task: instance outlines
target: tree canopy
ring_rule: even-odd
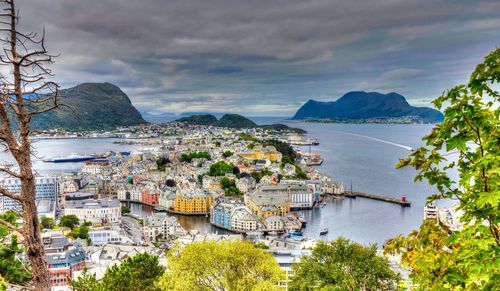
[[[157,256],[146,253],[140,253],[132,257],[127,258],[120,264],[114,265],[107,269],[102,280],[101,281],[97,281],[94,275],[89,274],[88,272],[84,271],[79,279],[71,282],[71,287],[77,291],[84,291],[93,290],[91,291],[110,290],[134,291],[139,290],[160,290],[155,284],[165,270],[160,264]]]
[[[23,284],[27,282],[31,279],[30,271],[28,267],[16,256],[24,251],[18,246],[17,236],[13,234],[11,238],[11,244],[4,246],[0,246],[0,274],[7,282],[17,284]]]
[[[317,289],[326,290],[395,290],[400,276],[391,270],[387,259],[377,255],[377,246],[373,245],[366,247],[360,244],[341,237],[332,242],[326,243],[320,241],[312,251],[312,255],[303,257],[299,263],[292,265],[292,268],[295,272],[290,285],[290,290],[313,290]]]
[[[42,228],[47,229],[51,229],[55,226],[55,222],[53,218],[49,217],[42,217],[40,221]]]
[[[200,151],[202,152],[197,152],[185,153],[181,154],[180,159],[183,162],[191,162],[193,158],[194,159],[197,159],[204,158],[208,160],[211,160],[211,156],[208,152],[204,151]]]
[[[426,179],[430,184],[436,186],[437,193],[428,198],[428,203],[441,199],[455,198],[459,201],[458,209],[464,211],[461,220],[464,228],[447,235],[437,225],[427,222],[407,237],[400,236],[387,244],[386,251],[402,253],[402,263],[413,270],[410,278],[422,288],[431,288],[476,290],[480,289],[495,290],[500,289],[500,136],[499,128],[500,94],[495,90],[500,80],[500,49],[496,49],[485,58],[483,63],[478,65],[472,74],[468,85],[459,85],[445,92],[432,103],[439,109],[444,108],[444,121],[433,128],[430,133],[423,138],[427,145],[418,149],[408,158],[400,161],[397,167],[411,166],[417,170],[416,180]],[[448,173],[453,170],[459,173],[458,181],[453,180]],[[449,159],[445,152],[458,154],[456,159]]]
[[[66,215],[60,218],[60,226],[67,227],[71,229],[72,229],[79,224],[79,218],[75,215]]]
[[[284,279],[284,274],[271,254],[265,252],[251,243],[243,241],[224,241],[220,242],[207,241],[189,244],[182,249],[178,246],[169,251],[167,261],[167,270],[160,279],[158,286],[163,290],[278,290],[277,285],[279,281]]]
[[[223,177],[220,181],[221,186],[224,191],[226,196],[241,196],[242,194],[236,186],[235,181],[234,179],[230,179],[226,177]]]
[[[208,174],[210,176],[223,176],[227,173],[233,173],[234,165],[231,164],[224,161],[220,161],[211,165]]]

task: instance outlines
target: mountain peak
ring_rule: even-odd
[[[132,104],[128,96],[116,85],[109,83],[81,83],[71,88],[60,90],[60,102],[71,108],[62,107],[35,117],[32,126],[36,129],[46,129],[61,128],[69,130],[91,130],[110,129],[119,126],[125,126],[141,124],[146,122],[138,111]]]
[[[442,113],[432,108],[420,107],[413,107],[406,101],[405,97],[395,92],[384,94],[377,92],[352,91],[345,94],[334,102],[325,102],[310,100],[306,103],[298,110],[293,119],[329,119],[333,120],[337,119],[346,120],[392,118],[411,118],[419,122],[434,122],[441,121],[443,117]]]

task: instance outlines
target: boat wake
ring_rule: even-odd
[[[337,131],[345,134],[355,136],[372,140],[383,143],[391,145],[405,149],[409,151],[413,151],[414,150],[412,147],[400,144],[386,140],[381,139],[369,136],[358,134],[342,131]]]

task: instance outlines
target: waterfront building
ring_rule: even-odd
[[[57,202],[57,185],[55,177],[48,177],[43,176],[39,177],[35,177],[35,195],[37,203],[41,205],[47,205],[46,204],[55,206]],[[5,177],[0,180],[0,187],[10,192],[18,194],[21,193],[21,183],[19,179],[10,177]],[[0,214],[10,209],[18,209],[21,207],[20,203],[7,197],[5,197],[0,194]]]
[[[231,230],[241,232],[247,232],[256,231],[258,228],[259,222],[256,216],[252,214],[250,209],[243,205],[237,207],[232,211],[231,216]]]
[[[169,209],[173,207],[173,202],[176,198],[176,195],[177,191],[175,187],[169,187],[165,186],[160,194],[158,204],[161,207],[165,209]]]
[[[153,215],[145,217],[143,223],[143,233],[145,240],[149,242],[153,242],[162,239],[167,239],[174,236],[183,235],[185,232],[178,222],[175,216],[170,216],[165,213],[154,213]]]
[[[271,185],[262,185],[254,191],[244,196],[246,206],[261,219],[271,216],[285,216],[290,210],[290,199],[287,187]]]
[[[264,226],[266,230],[271,231],[281,231],[284,229],[285,225],[285,224],[282,217],[277,215],[270,215],[266,217],[265,217],[263,221]]]
[[[119,200],[115,199],[102,199],[98,200],[92,199],[82,200],[67,201],[64,210],[64,215],[74,215],[78,217],[81,222],[87,221],[94,225],[113,224],[117,224],[121,222],[121,205]]]
[[[183,214],[205,214],[209,213],[213,203],[212,197],[208,194],[200,191],[190,192],[186,192],[182,194],[179,190],[177,190],[176,197],[172,204],[173,205],[171,209],[173,212]]]
[[[231,230],[232,226],[231,224],[232,222],[231,216],[233,209],[235,209],[237,205],[237,202],[233,202],[228,200],[219,199],[214,205],[211,211],[210,222],[215,226],[229,230]]]
[[[256,146],[251,152],[238,154],[238,155],[244,159],[251,160],[264,160],[266,159],[271,161],[272,162],[280,162],[282,158],[282,154],[276,150],[277,149],[273,146],[261,147],[263,146]]]
[[[312,188],[306,185],[288,185],[286,190],[289,194],[290,200],[290,208],[295,209],[306,209],[311,208],[314,206],[316,199],[315,194]]]
[[[146,190],[146,191],[142,193],[141,200],[142,203],[155,205],[158,204],[160,194],[158,193],[151,193]]]

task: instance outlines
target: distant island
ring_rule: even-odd
[[[193,115],[186,117],[181,118],[175,121],[187,123],[193,125],[200,125],[222,127],[237,129],[252,128],[262,128],[266,130],[283,131],[289,131],[301,134],[307,133],[304,129],[297,128],[293,128],[283,124],[258,125],[251,120],[241,115],[235,114],[227,114],[223,115],[219,120],[214,115],[208,114],[202,114],[200,115]]]
[[[395,93],[384,94],[376,92],[353,91],[344,95],[336,101],[326,102],[310,100],[301,107],[291,119],[319,122],[362,123],[435,123],[443,120],[443,114],[438,110],[426,107],[415,107],[410,105],[402,95]]]
[[[61,90],[59,101],[63,106],[57,109],[34,117],[32,121],[32,128],[38,130],[61,129],[71,131],[104,130],[113,129],[120,126],[131,126],[147,123],[136,108],[132,104],[128,96],[118,87],[109,83],[83,83],[71,88]]]

